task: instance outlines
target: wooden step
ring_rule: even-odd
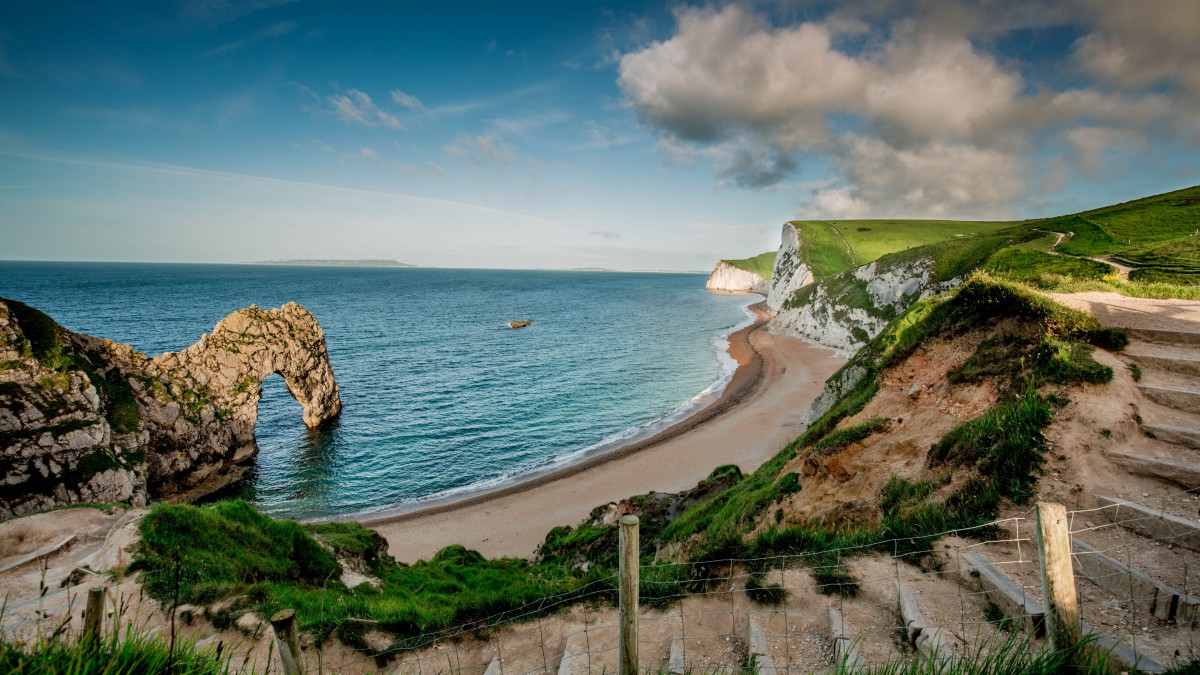
[[[981,556],[970,551],[960,555],[967,564],[962,571],[964,578],[970,579],[971,568],[978,572],[978,578],[989,600],[995,603],[1010,616],[1020,617],[1025,621],[1032,617],[1040,634],[1043,629],[1042,620],[1044,613],[1042,603],[1026,594],[1001,571]],[[1148,673],[1160,673],[1166,670],[1163,666],[1125,645],[1083,623],[1082,628],[1083,634],[1094,636],[1095,644],[1102,653],[1106,653],[1109,661],[1130,672],[1137,670]]]
[[[1200,429],[1185,427],[1169,424],[1145,423],[1143,427],[1153,438],[1195,449],[1200,449]]]
[[[1145,385],[1139,385],[1139,389],[1143,395],[1152,401],[1173,409],[1193,413],[1200,413],[1200,392],[1187,389]]]
[[[1189,376],[1184,374],[1143,370],[1141,379],[1138,381],[1138,385],[1172,389],[1181,389],[1193,391],[1200,391],[1200,378]]]
[[[957,656],[950,644],[950,638],[942,627],[933,625],[927,618],[913,589],[908,586],[901,585],[899,591],[899,604],[901,619],[905,626],[906,635],[909,642],[922,656],[928,659],[945,659]]]
[[[830,606],[828,610],[834,655],[834,664],[842,671],[858,670],[865,665],[858,653],[850,628],[839,608]]]
[[[1092,581],[1101,588],[1117,597],[1130,600],[1155,617],[1164,621],[1175,621],[1181,624],[1191,624],[1196,618],[1196,612],[1200,605],[1200,598],[1177,591],[1078,540],[1072,538],[1073,566],[1076,574]]]
[[[576,633],[564,641],[563,653],[559,664],[558,675],[585,675],[590,672],[590,668],[587,637],[584,633]]]
[[[1102,511],[1112,522],[1124,528],[1160,542],[1173,544],[1195,551],[1200,551],[1200,524],[1156,509],[1115,497],[1099,496],[1098,500],[1101,506],[1115,508],[1107,508]]]
[[[1131,340],[1150,342],[1160,344],[1193,346],[1200,349],[1200,332],[1191,332],[1136,328],[1128,328],[1127,332]]]
[[[756,618],[751,614],[748,624],[748,657],[755,667],[753,672],[759,673],[763,675],[776,675],[779,671],[776,666],[768,651],[766,637]]]
[[[1122,353],[1123,357],[1134,362],[1147,371],[1163,371],[1190,377],[1200,378],[1200,359],[1196,359],[1196,350],[1184,349],[1174,346],[1149,345],[1144,343],[1139,343],[1128,348]]]
[[[1105,456],[1120,468],[1132,474],[1169,481],[1190,490],[1200,488],[1200,466],[1176,462],[1159,458],[1134,455],[1117,451],[1106,451]]]

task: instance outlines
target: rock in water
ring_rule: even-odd
[[[183,351],[150,358],[127,345],[68,331],[39,311],[18,302],[0,299],[0,447],[5,461],[0,464],[0,518],[73,502],[128,502],[137,506],[167,495],[199,496],[240,478],[257,449],[254,432],[263,380],[278,372],[302,407],[305,423],[313,428],[339,415],[342,405],[321,328],[312,314],[294,302],[266,312],[253,306],[230,314],[211,333]]]
[[[523,328],[528,326],[533,322],[528,320],[520,321],[515,320],[509,322],[509,326],[514,329]]]

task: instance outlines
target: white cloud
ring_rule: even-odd
[[[813,204],[817,210],[817,214],[839,219],[852,219],[865,218],[870,214],[871,206],[861,199],[855,196],[852,189],[843,187],[820,190],[814,193]]]
[[[869,214],[944,217],[996,217],[1037,197],[1030,176],[1043,175],[1055,162],[1069,161],[1080,171],[1093,174],[1117,146],[1129,152],[1154,146],[1129,140],[1145,137],[1192,139],[1200,138],[1200,118],[1186,99],[1200,91],[1200,1],[1166,0],[1152,10],[1136,3],[1098,3],[1076,0],[1053,6],[1022,0],[990,5],[958,0],[851,0],[823,18],[780,28],[743,6],[679,10],[674,35],[621,57],[618,83],[642,122],[663,135],[657,146],[669,165],[690,166],[700,158],[709,158],[718,184],[761,189],[783,186],[802,158],[837,167],[835,184],[815,191],[806,209],[840,217]],[[1049,78],[1064,71],[1046,73],[995,53],[997,38],[1015,29],[1070,25],[1089,31],[1074,45],[1075,64],[1095,79]],[[1063,136],[1064,128],[1090,128]],[[1070,90],[1052,86],[1071,79]]]
[[[1095,30],[1080,38],[1074,45],[1074,57],[1083,70],[1122,87],[1150,87],[1164,82],[1181,86],[1194,96],[1200,95],[1200,4],[1194,0],[1156,0],[1152,3],[1130,2],[1100,2],[1088,3],[1089,14],[1095,21]]]
[[[1129,152],[1136,150],[1140,143],[1139,136],[1130,130],[1108,127],[1079,127],[1070,130],[1063,134],[1063,139],[1070,147],[1070,160],[1075,169],[1091,177],[1102,177],[1113,164],[1113,155],[1122,151]]]
[[[504,167],[511,165],[517,156],[513,147],[504,141],[502,137],[489,134],[479,135],[459,134],[454,144],[448,144],[443,146],[444,151],[453,158],[477,168],[493,165]]]
[[[925,35],[908,26],[878,55],[870,59],[875,65],[865,89],[865,114],[876,123],[884,135],[900,143],[920,143],[940,139],[982,139],[991,135],[1021,91],[1022,80],[1019,74],[1003,70],[992,56],[978,52],[966,38],[946,38]]]
[[[421,101],[416,97],[399,90],[393,90],[391,93],[392,100],[397,104],[405,108],[412,110],[422,110],[424,107]]]
[[[870,67],[832,49],[828,28],[810,22],[791,29],[772,29],[763,19],[737,6],[730,6],[718,12],[706,10],[684,10],[678,17],[678,30],[673,38],[622,57],[618,83],[633,102],[636,110],[645,122],[667,129],[684,140],[715,142],[741,130],[766,136],[781,145],[793,148],[826,140],[828,136],[824,115],[837,110],[861,106]]]
[[[913,148],[897,148],[878,138],[850,135],[843,139],[839,160],[842,172],[851,185],[842,196],[843,203],[854,203],[861,215],[906,217],[965,218],[999,218],[1012,216],[1011,209],[1025,187],[1025,169],[1019,153],[1006,150],[980,148],[970,144],[939,141]]]
[[[403,128],[400,122],[396,116],[381,109],[374,103],[369,95],[357,89],[349,89],[343,94],[334,94],[326,99],[336,117],[344,121],[374,127],[383,127],[395,129]]]
[[[656,143],[655,148],[664,155],[667,165],[685,168],[695,166],[697,159],[696,146],[669,136],[661,139]]]

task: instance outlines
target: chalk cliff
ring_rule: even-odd
[[[266,312],[253,306],[228,315],[213,331],[185,350],[150,358],[129,346],[69,331],[39,311],[21,303],[0,299],[0,517],[76,502],[128,502],[139,506],[154,498],[204,493],[239,478],[257,451],[254,434],[263,379],[278,372],[292,394],[302,404],[305,423],[313,428],[336,417],[342,408],[322,329],[312,314],[294,302]]]
[[[781,243],[777,253],[767,297],[767,304],[773,311],[779,311],[785,302],[798,289],[813,282],[815,276],[804,262],[801,248],[802,242],[797,228],[790,223],[785,223],[782,228]]]
[[[895,317],[919,299],[954,288],[963,279],[939,274],[937,261],[932,254],[922,254],[920,248],[886,255],[868,264],[821,279],[815,279],[812,271],[804,261],[803,241],[796,227],[789,223],[783,226],[782,237],[767,298],[768,305],[777,312],[769,324],[770,330],[794,336],[832,348],[846,355],[853,353],[882,330]]]
[[[753,292],[766,294],[768,288],[768,282],[758,273],[735,266],[722,259],[716,264],[706,283],[705,290],[731,292]]]

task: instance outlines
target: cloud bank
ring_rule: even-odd
[[[1195,142],[1200,133],[1196,110],[1200,91],[1200,4],[1192,0],[1161,0],[1151,12],[1132,3],[1073,2],[1053,4],[1013,1],[1000,8],[974,3],[872,1],[844,6],[820,19],[786,26],[744,6],[679,9],[673,36],[621,57],[618,84],[643,123],[661,134],[660,149],[669,165],[686,166],[703,157],[710,161],[718,185],[760,189],[785,189],[803,160],[829,167],[829,175],[804,177],[823,185],[802,198],[802,211],[814,216],[1004,217],[1039,193],[1038,181],[1053,165],[1066,166],[1084,176],[1096,176],[1112,153],[1144,153],[1156,142]],[[1060,59],[1042,55],[1036,63],[1007,55],[995,46],[1005,37],[1069,25],[1081,32]]]

